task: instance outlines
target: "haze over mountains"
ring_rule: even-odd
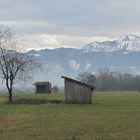
[[[80,49],[68,48],[62,48],[52,49],[54,50],[47,49],[36,51],[37,50],[32,50],[28,52],[27,53],[35,56],[37,60],[43,64],[43,67],[41,71],[37,71],[35,75],[35,81],[51,81],[53,85],[57,85],[61,86],[63,85],[63,81],[60,76],[64,75],[69,76],[74,78],[78,76],[79,73],[88,72],[92,73],[96,73],[99,68],[108,68],[112,71],[130,72],[134,74],[140,74],[140,37],[131,34],[129,35],[124,35],[122,36],[118,39],[110,41],[98,42],[93,42],[84,46],[84,47]]]

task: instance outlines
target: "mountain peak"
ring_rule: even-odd
[[[121,41],[125,41],[134,40],[138,38],[140,39],[140,37],[136,36],[132,34],[125,34],[123,35],[117,40]]]
[[[86,51],[87,52],[91,51],[100,52],[107,52],[122,51],[124,54],[130,52],[140,52],[140,37],[136,36],[132,34],[125,34],[123,35],[118,39],[111,41],[98,42],[94,42],[85,46],[84,48]]]

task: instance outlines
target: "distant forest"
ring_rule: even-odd
[[[80,73],[77,78],[79,80],[86,83],[91,84],[96,86],[96,90],[99,91],[139,91],[140,93],[140,75],[134,75],[130,73],[122,73],[117,71],[113,72],[108,69],[99,69],[97,73],[98,74],[93,74],[85,72],[86,73]]]

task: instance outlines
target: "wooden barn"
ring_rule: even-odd
[[[37,82],[33,84],[36,86],[36,90],[35,93],[46,93],[50,94],[52,89],[51,84],[51,83],[47,81],[45,82]]]
[[[62,76],[63,79],[64,77],[65,87],[65,102],[67,103],[71,103],[86,104],[91,104],[92,102],[92,93],[95,88],[93,85],[90,85],[76,80],[66,77]]]

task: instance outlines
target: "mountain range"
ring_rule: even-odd
[[[32,50],[28,52],[27,53],[36,57],[37,60],[41,63],[42,63],[42,67],[41,70],[36,71],[35,74],[35,81],[48,81],[52,82],[53,85],[57,85],[62,86],[63,84],[63,79],[61,79],[61,76],[64,75],[69,76],[73,78],[76,78],[80,72],[81,73],[86,72],[95,73],[101,68],[107,68],[111,70],[112,71],[129,72],[135,74],[140,74],[140,37],[131,34],[129,35],[124,35],[122,36],[118,39],[101,42],[93,42],[89,44],[86,45],[80,49],[70,48],[59,48],[51,50],[52,49],[47,49],[36,51],[37,50]]]
[[[140,50],[140,37],[130,34],[131,35],[124,35],[122,36],[118,39],[112,41],[96,42],[91,43],[85,46],[84,49],[91,51],[98,52],[107,52],[122,51],[124,53],[135,52],[139,52]]]

